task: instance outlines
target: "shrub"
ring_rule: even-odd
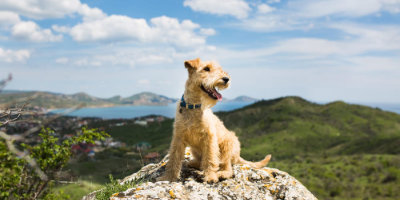
[[[0,199],[35,199],[39,198],[44,199],[52,199],[57,197],[57,199],[68,198],[68,196],[62,193],[51,193],[51,187],[56,180],[55,174],[64,167],[72,156],[71,149],[71,145],[84,142],[93,144],[95,140],[103,140],[109,136],[107,133],[93,129],[82,128],[80,132],[75,136],[62,141],[57,137],[54,136],[54,131],[48,128],[44,130],[44,128],[40,131],[39,135],[41,142],[37,144],[31,144],[21,143],[18,147],[26,151],[29,156],[36,161],[37,167],[41,170],[35,170],[35,168],[24,159],[11,153],[7,147],[4,140],[0,140]],[[37,172],[40,171],[44,173],[46,177],[44,177]]]

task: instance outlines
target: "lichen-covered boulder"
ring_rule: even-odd
[[[192,200],[215,199],[260,199],[311,200],[316,199],[313,194],[306,189],[301,183],[287,173],[273,168],[254,169],[246,165],[234,165],[234,178],[223,180],[213,184],[203,183],[202,178],[202,172],[186,166],[186,162],[191,159],[190,151],[187,150],[185,161],[183,165],[180,182],[172,182],[164,181],[156,182],[156,178],[160,176],[164,173],[167,157],[157,164],[150,164],[144,167],[138,172],[122,180],[120,184],[124,184],[130,181],[138,181],[142,183],[133,188],[115,194],[109,198],[115,200],[140,199],[188,199]]]

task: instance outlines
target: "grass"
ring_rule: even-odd
[[[54,192],[61,192],[61,191],[70,196],[68,197],[72,200],[78,200],[82,199],[82,197],[88,194],[93,191],[97,190],[103,187],[103,185],[87,181],[79,181],[79,182],[72,184],[65,184],[59,185],[54,188]]]
[[[347,155],[328,157],[306,157],[308,158],[297,157],[294,159],[278,161],[274,161],[270,163],[269,167],[274,167],[287,172],[299,180],[314,194],[320,199],[332,199],[336,200],[343,199],[395,199],[400,197],[400,191],[397,189],[400,184],[400,157],[396,155],[373,155],[367,154],[365,155]]]
[[[112,195],[116,195],[120,192],[122,192],[130,188],[132,188],[136,186],[141,183],[141,180],[134,180],[126,183],[122,185],[110,175],[110,182],[105,185],[96,195],[96,199],[99,200],[109,200]]]

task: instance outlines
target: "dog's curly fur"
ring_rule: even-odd
[[[205,90],[225,89],[230,86],[229,75],[215,62],[203,62],[198,58],[194,60],[185,61],[184,65],[188,69],[189,77],[186,83],[184,98],[187,103],[194,104],[201,104],[201,109],[191,109],[181,108],[178,101],[174,126],[173,138],[171,143],[169,152],[170,156],[166,168],[166,172],[159,180],[177,181],[179,178],[185,147],[189,146],[195,159],[190,162],[188,166],[204,170],[204,181],[209,182],[217,182],[219,178],[229,178],[233,176],[232,164],[238,163],[241,164],[248,164],[253,167],[258,168],[262,167],[268,164],[271,156],[267,155],[263,160],[255,163],[244,160],[240,156],[240,143],[234,132],[227,130],[224,125],[212,111],[211,108],[218,102],[217,98],[211,96]]]

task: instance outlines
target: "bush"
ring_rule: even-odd
[[[103,140],[109,136],[107,133],[93,129],[82,128],[80,132],[75,136],[62,141],[57,137],[54,136],[54,131],[50,129],[45,129],[43,128],[39,134],[42,141],[40,143],[32,145],[23,143],[18,147],[26,151],[30,158],[34,159],[37,165],[40,170],[36,169],[31,163],[28,163],[26,159],[19,157],[11,153],[7,147],[4,140],[0,140],[0,199],[35,199],[39,198],[46,199],[64,199],[69,197],[61,192],[57,193],[51,193],[51,187],[56,180],[55,174],[64,167],[72,156],[71,149],[71,145],[84,142],[93,144],[95,140]],[[39,172],[43,172],[44,176],[37,173]]]

